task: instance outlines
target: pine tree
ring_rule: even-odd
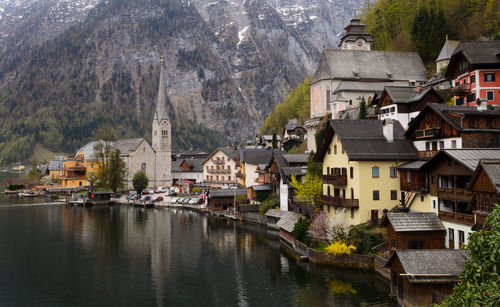
[[[359,108],[360,108],[359,113],[358,119],[366,119],[367,115],[367,109],[366,102],[364,97],[363,95]]]

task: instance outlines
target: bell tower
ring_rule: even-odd
[[[153,119],[152,130],[152,146],[155,151],[155,176],[154,181],[156,186],[172,186],[171,161],[171,123],[169,118],[167,106],[166,85],[167,80],[165,70],[164,56],[160,56],[160,74],[159,87],[156,108]]]

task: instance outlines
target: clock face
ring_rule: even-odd
[[[357,43],[359,47],[360,46],[362,45],[362,44],[361,40],[360,42]]]

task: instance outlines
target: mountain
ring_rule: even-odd
[[[187,122],[201,132],[205,128],[217,131],[233,143],[254,136],[265,118],[290,90],[312,73],[323,47],[335,47],[343,28],[351,17],[353,7],[359,7],[363,0],[296,0],[243,0],[221,1],[183,0],[142,0],[74,1],[54,0],[38,1],[16,0],[0,0],[0,57],[0,161],[20,160],[28,157],[36,143],[42,143],[50,149],[71,151],[90,139],[93,130],[105,122],[113,124],[121,137],[149,136],[159,73],[159,55],[164,54],[167,62],[168,93],[174,125],[181,128]],[[191,144],[184,140],[176,144]]]

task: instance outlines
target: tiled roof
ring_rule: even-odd
[[[417,92],[417,88],[416,87],[404,86],[386,86],[384,89],[387,93],[391,99],[392,103],[407,103],[410,98],[414,96]]]
[[[264,184],[260,185],[252,185],[251,188],[255,191],[268,191],[272,190],[272,188],[271,184]]]
[[[426,160],[419,160],[415,161],[412,161],[404,164],[397,167],[398,170],[418,170],[428,161]]]
[[[424,165],[423,167],[426,168],[432,167],[432,164],[442,155],[446,155],[450,157],[455,160],[468,169],[473,172],[478,165],[481,159],[498,159],[500,156],[500,148],[464,148],[460,149],[443,149]]]
[[[394,139],[392,143],[388,142],[383,133],[383,121],[377,120],[331,120],[331,125],[341,142],[344,150],[348,156],[350,160],[414,160],[418,159],[418,152],[411,142],[404,137],[404,129],[398,121],[393,122],[393,133]],[[325,144],[325,150],[329,144]],[[332,142],[329,139],[328,143]]]
[[[494,40],[492,41],[481,41],[463,42],[459,44],[451,56],[454,57],[457,53],[462,53],[471,65],[492,64],[500,65],[500,58],[498,55],[500,52],[500,40]]]
[[[218,197],[230,197],[236,195],[246,195],[247,193],[246,189],[213,189],[208,191],[211,198]]]
[[[407,275],[410,282],[435,282],[438,280],[444,282],[453,282],[458,280],[458,276],[462,272],[469,253],[465,250],[451,249],[442,249],[434,250],[430,249],[424,250],[414,250],[396,250],[395,252],[387,262],[385,267],[390,267],[393,261],[398,258],[402,265],[404,270]]]
[[[278,209],[270,209],[266,212],[265,216],[272,217],[281,218],[285,215],[287,211],[283,211]]]
[[[240,152],[240,161],[243,163],[253,164],[256,165],[263,164],[267,164],[271,161],[274,152],[277,152],[277,150],[263,149],[241,149]]]
[[[395,83],[392,82],[386,82],[380,81],[376,82],[372,81],[368,82],[358,81],[342,80],[336,89],[333,90],[333,94],[337,95],[335,94],[345,91],[378,92],[383,92],[384,88]],[[342,101],[341,97],[344,96],[340,96],[340,101]],[[339,96],[334,96],[333,96],[335,98]],[[347,99],[343,100],[343,101],[347,101]]]
[[[288,211],[286,211],[286,214],[275,224],[280,228],[281,228],[290,233],[292,233],[295,225],[299,219],[300,215],[294,212]]]
[[[283,158],[289,163],[292,164],[306,164],[308,160],[308,154],[283,154]]]
[[[403,213],[400,212],[396,213],[387,213],[387,217],[392,226],[396,232],[402,232],[425,231],[446,231],[446,229],[438,217],[435,213],[425,213],[413,212]]]
[[[418,53],[414,52],[384,51],[339,50],[330,49],[323,52],[312,82],[318,81],[322,79],[352,79],[357,77],[360,81],[364,79],[385,81],[406,80],[426,81],[426,69]]]
[[[121,155],[124,156],[128,155],[130,151],[135,151],[144,139],[145,138],[135,138],[131,139],[122,139],[115,141],[113,145],[115,149],[121,150],[120,151]]]
[[[481,165],[485,172],[488,177],[498,193],[500,193],[500,159],[489,159],[485,160],[481,160]]]
[[[225,154],[227,156],[234,161],[237,161],[238,157],[238,152],[235,148],[231,147],[221,147],[217,149],[219,150]]]
[[[460,41],[456,40],[446,40],[444,45],[443,46],[439,55],[435,61],[438,62],[438,61],[450,59],[457,47],[460,43]]]

